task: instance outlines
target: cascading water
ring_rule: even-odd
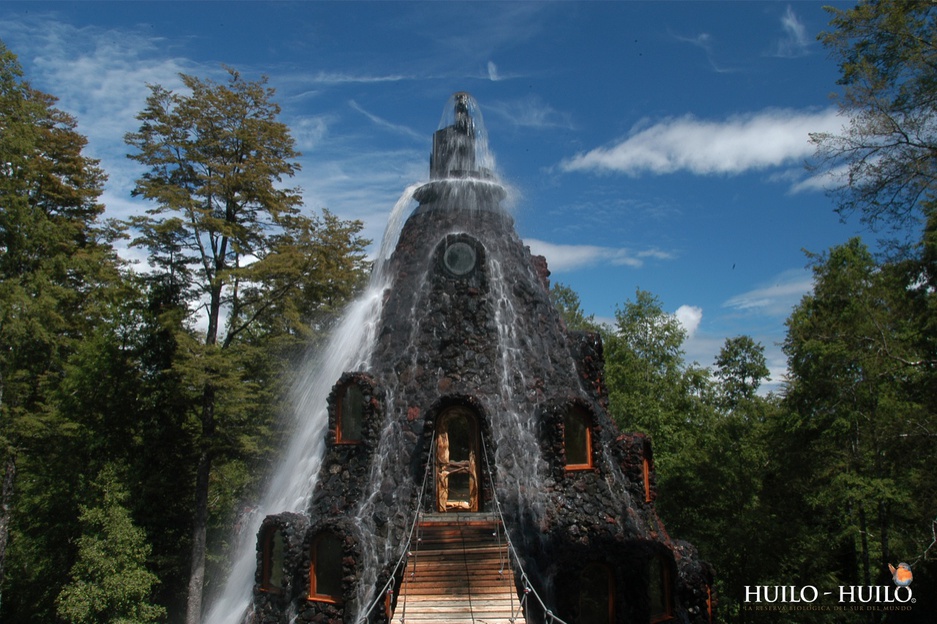
[[[268,514],[286,511],[305,513],[318,476],[324,449],[325,430],[327,426],[326,401],[336,379],[345,371],[366,369],[373,350],[385,292],[392,284],[393,276],[387,272],[387,263],[395,246],[406,215],[412,210],[413,192],[420,185],[412,185],[405,190],[391,212],[367,288],[345,311],[323,349],[308,357],[294,383],[289,427],[291,432],[288,446],[269,482],[263,498],[249,517],[248,526],[242,526],[227,578],[205,619],[206,624],[239,624],[249,606],[256,564],[256,534],[264,517]]]
[[[685,546],[673,547],[654,510],[649,440],[639,434],[621,434],[608,415],[600,337],[567,330],[550,299],[547,264],[526,249],[503,202],[510,194],[497,178],[477,104],[464,92],[454,95],[433,138],[429,182],[411,188],[394,209],[367,294],[349,309],[324,357],[299,381],[296,435],[259,515],[270,512],[259,527],[256,553],[247,543],[224,598],[213,613],[211,624],[235,624],[253,592],[250,622],[331,621],[387,623],[407,615],[405,580],[417,566],[405,566],[413,530],[477,512],[500,512],[512,543],[514,581],[537,597],[540,614],[523,613],[532,620],[553,620],[552,604],[579,622],[583,574],[593,562],[608,573],[608,584],[592,583],[610,599],[613,587],[632,612],[614,621],[650,621],[665,616],[702,624],[711,576]],[[476,621],[474,607],[450,600],[448,590],[472,594],[470,579],[450,579],[449,586],[430,590],[427,609],[447,609],[446,621]],[[693,607],[655,612],[643,596],[679,594]],[[683,586],[665,588],[679,567]],[[251,568],[259,560],[258,585],[250,588]],[[480,514],[479,523],[492,522],[489,513]],[[419,205],[407,211],[410,195]],[[495,620],[516,621],[514,613]]]

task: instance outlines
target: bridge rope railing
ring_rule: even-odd
[[[500,524],[504,531],[505,539],[508,549],[508,556],[514,563],[519,574],[520,583],[523,591],[523,595],[520,600],[520,610],[514,615],[523,615],[529,609],[529,597],[533,597],[543,611],[545,624],[568,624],[563,620],[555,615],[551,609],[547,606],[534,587],[523,567],[522,562],[508,531],[500,501],[498,497],[491,469],[491,465],[483,435],[481,445],[484,458],[484,462],[492,496]],[[502,572],[505,567],[502,563]],[[517,617],[512,617],[513,622]]]
[[[532,596],[544,614],[544,624],[568,624],[563,620],[555,615],[537,592],[523,567],[521,559],[511,539],[494,482],[490,461],[484,439],[481,435],[481,445],[484,459],[485,473],[488,480],[499,523],[497,534],[499,553],[503,550],[500,546],[501,533],[503,529],[508,556],[507,560],[502,556],[499,574],[503,575],[506,569],[513,574],[510,564],[512,560],[519,574],[519,578],[523,593],[518,602],[517,610],[514,609],[513,592],[511,600],[512,623],[529,611]],[[420,520],[423,515],[423,502],[430,477],[434,472],[436,443],[432,443],[418,496],[417,503],[404,547],[397,562],[392,570],[386,583],[357,620],[358,624],[368,621],[372,612],[383,599],[385,603],[387,622],[391,621],[390,607],[393,600],[393,593],[398,571],[405,570],[411,559],[415,570],[419,548],[410,550],[415,538],[418,545],[420,541]],[[404,598],[403,604],[397,606],[401,611],[400,623],[404,623],[406,619],[406,592],[401,587]],[[401,584],[405,586],[413,572],[409,576],[404,572]]]
[[[432,469],[435,463],[435,444],[432,444],[423,477],[423,481],[420,487],[413,517],[403,549],[384,586],[357,619],[357,624],[361,624],[368,621],[372,613],[377,606],[383,600],[385,604],[385,614],[389,623],[391,619],[391,606],[393,599],[393,593],[398,571],[405,569],[410,559],[412,559],[415,567],[419,548],[412,552],[410,548],[415,536],[418,544],[421,540],[420,533],[420,520],[423,514],[423,501]],[[404,623],[406,612],[406,598],[404,598],[400,621]],[[402,583],[406,584],[409,578],[404,571]]]

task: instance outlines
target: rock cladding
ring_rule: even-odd
[[[452,167],[415,192],[419,204],[403,227],[389,266],[394,281],[384,296],[379,332],[368,370],[345,372],[330,395],[326,451],[307,515],[285,513],[267,517],[258,535],[258,561],[251,622],[387,622],[401,606],[395,603],[404,574],[398,563],[419,546],[408,541],[421,514],[486,512],[502,518],[517,557],[513,565],[519,600],[535,593],[550,612],[531,599],[526,602],[526,621],[607,622],[712,622],[712,571],[688,544],[670,539],[654,508],[656,489],[650,440],[642,434],[622,434],[607,413],[601,338],[594,333],[568,332],[549,298],[548,272],[544,258],[532,256],[515,232],[513,219],[500,205],[505,193],[487,170],[476,173]],[[461,154],[473,142],[476,125],[458,114],[471,114],[471,101],[456,95],[457,122],[437,132],[433,158],[440,163],[454,134]],[[337,559],[327,579],[322,575],[329,551]]]

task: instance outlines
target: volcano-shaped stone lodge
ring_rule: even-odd
[[[515,232],[513,219],[502,206],[506,190],[495,180],[478,109],[470,95],[454,94],[433,143],[429,182],[413,192],[417,206],[404,225],[389,264],[376,340],[362,370],[349,370],[336,380],[328,402],[326,450],[307,512],[266,516],[259,532],[253,603],[246,623],[379,622],[544,622],[593,623],[712,622],[712,568],[698,559],[692,546],[670,538],[655,512],[655,475],[650,439],[639,433],[621,433],[608,415],[601,340],[597,334],[568,331],[550,301],[546,260],[532,255]]]

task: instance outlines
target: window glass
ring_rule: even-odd
[[[474,269],[476,262],[476,253],[474,248],[468,243],[461,241],[457,241],[447,247],[444,253],[443,260],[446,267],[450,272],[457,276],[462,276],[467,274]]]
[[[362,437],[363,415],[363,393],[357,384],[351,383],[344,390],[339,410],[338,434],[337,438],[339,442],[359,442]]]
[[[672,615],[670,579],[669,568],[661,557],[657,556],[650,559],[649,564],[649,602],[651,618],[651,622],[657,622],[668,618]]]
[[[611,571],[607,566],[593,563],[587,566],[581,576],[578,624],[610,624],[613,620],[613,607],[612,580]]]
[[[340,601],[342,596],[342,542],[337,536],[331,533],[323,533],[316,538],[313,545],[310,594],[312,598]]]
[[[566,412],[565,421],[565,437],[564,441],[566,454],[567,469],[586,468],[591,467],[591,437],[588,418],[582,410],[577,408],[573,408]]]

